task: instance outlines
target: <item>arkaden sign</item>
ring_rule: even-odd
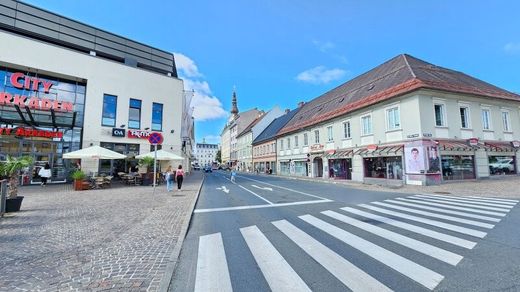
[[[73,112],[74,104],[70,102],[62,101],[53,99],[33,97],[18,94],[14,94],[7,92],[0,92],[0,105],[17,106],[23,108],[27,107],[31,109],[40,110],[51,110],[65,112]],[[42,88],[44,93],[48,94],[53,84],[53,82],[25,75],[24,73],[16,72],[17,73],[12,73],[9,79],[10,84],[15,88],[38,92]]]
[[[21,127],[15,128],[0,127],[0,135],[14,135],[18,137],[32,137],[55,138],[63,138],[63,132],[57,131],[53,131],[43,130],[28,128]]]

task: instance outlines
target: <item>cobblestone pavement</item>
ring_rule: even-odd
[[[0,291],[149,291],[157,291],[167,266],[171,261],[170,257],[188,217],[199,190],[203,174],[199,173],[193,174],[186,179],[181,192],[165,192],[165,186],[159,186],[153,199],[152,188],[139,186],[75,192],[66,186],[24,187],[20,189],[20,194],[25,196],[20,212],[7,214],[0,221]]]

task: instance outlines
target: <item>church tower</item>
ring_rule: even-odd
[[[237,116],[239,112],[237,105],[236,89],[234,87],[232,97],[232,108],[230,114],[231,112],[231,119],[235,119]]]

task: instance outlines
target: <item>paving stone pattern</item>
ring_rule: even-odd
[[[182,191],[166,192],[164,186],[158,186],[155,196],[152,201],[152,187],[125,187],[77,192],[72,191],[70,186],[24,187],[20,189],[20,194],[25,196],[22,206],[22,211],[10,214],[0,219],[0,291],[157,291],[174,247],[177,242],[187,214],[192,212],[191,207],[199,189],[202,178],[202,173],[195,173],[186,179]]]

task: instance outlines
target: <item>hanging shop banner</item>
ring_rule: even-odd
[[[128,130],[128,138],[143,139],[148,139],[151,133],[150,131],[136,130]]]
[[[62,101],[49,98],[40,98],[27,96],[18,94],[14,94],[7,92],[0,92],[0,105],[14,106],[18,106],[22,108],[29,107],[27,108],[38,110],[51,110],[65,112],[73,112],[74,108],[74,104],[70,102]],[[12,74],[9,79],[10,84],[15,88],[30,91],[32,91],[48,94],[54,82],[25,75],[25,73],[17,72]]]
[[[1,127],[0,130],[0,135],[13,135],[19,137],[31,137],[54,138],[63,138],[63,132],[59,131],[54,131],[42,130],[30,128],[22,128],[24,127],[13,128]]]

